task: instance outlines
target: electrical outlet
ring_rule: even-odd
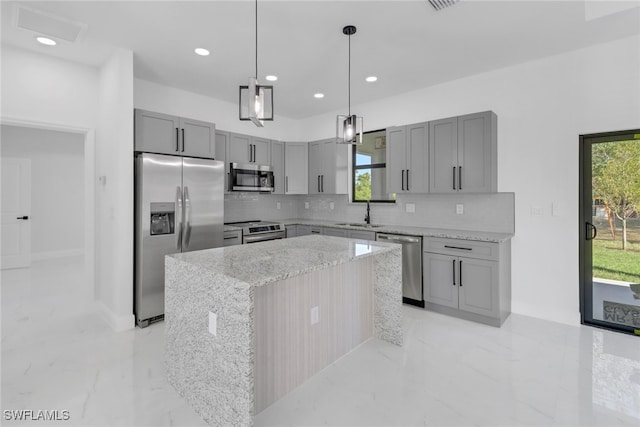
[[[531,216],[543,216],[544,214],[544,209],[543,207],[535,206],[532,205],[531,208]]]
[[[276,209],[279,210],[281,209],[281,204],[280,202],[276,202]]]
[[[318,323],[319,321],[319,307],[317,306],[311,308],[311,324],[313,325]]]
[[[406,203],[405,205],[405,209],[407,213],[415,213],[415,204],[413,203]]]
[[[329,206],[330,210],[334,210],[335,206],[334,202],[330,202]]]
[[[305,209],[309,209],[309,202],[305,202]]]
[[[214,312],[209,312],[209,331],[212,335],[217,336],[217,316]]]
[[[456,204],[456,214],[460,214],[458,215],[464,214],[464,205],[462,204]]]
[[[557,202],[553,202],[552,205],[552,216],[560,216],[560,208],[558,203]]]

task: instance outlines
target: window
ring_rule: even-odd
[[[386,130],[381,130],[363,133],[363,144],[359,145],[353,145],[352,184],[352,188],[353,202],[364,202],[368,201],[381,202],[395,202],[395,194],[388,194],[386,188]]]

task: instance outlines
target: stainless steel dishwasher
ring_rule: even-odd
[[[422,236],[415,236],[381,233],[377,233],[376,240],[385,242],[402,244],[402,272],[403,302],[409,304],[424,307],[422,272]]]

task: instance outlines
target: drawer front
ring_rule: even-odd
[[[311,226],[310,229],[310,234],[322,234],[322,227],[318,226]]]
[[[225,231],[224,234],[223,239],[223,244],[224,246],[228,246],[237,245],[242,243],[242,231],[238,230],[239,231]]]
[[[424,252],[437,253],[465,257],[497,261],[499,256],[499,243],[467,240],[439,238],[424,238],[423,245]]]
[[[349,230],[347,235],[350,239],[351,238],[374,241],[376,240],[376,233],[371,231]]]

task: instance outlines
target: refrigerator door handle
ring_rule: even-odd
[[[191,205],[189,195],[189,191],[187,186],[184,186],[184,204],[185,208],[184,212],[185,232],[184,245],[183,250],[188,249],[190,240],[191,230],[191,224],[190,226],[191,218]]]
[[[181,249],[182,235],[183,230],[182,213],[182,207],[183,203],[181,187],[177,186],[176,189],[176,207],[177,205],[176,214],[176,223],[178,226],[177,233],[177,237],[176,248],[179,252]]]

